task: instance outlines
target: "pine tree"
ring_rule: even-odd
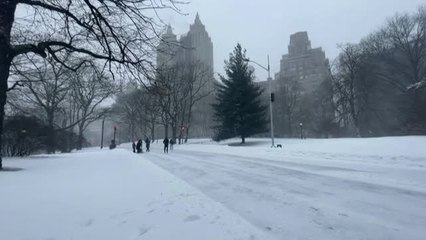
[[[217,84],[216,101],[213,106],[215,112],[214,119],[216,123],[214,140],[218,141],[234,137],[241,137],[243,143],[245,143],[245,138],[253,135],[267,131],[266,107],[261,102],[260,97],[263,91],[259,86],[255,85],[253,81],[254,77],[253,70],[249,68],[246,58],[246,50],[243,50],[240,44],[238,44],[230,55],[229,61],[225,61],[225,70],[227,77],[221,77],[222,84]]]

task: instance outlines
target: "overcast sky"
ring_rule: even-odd
[[[189,24],[193,23],[196,13],[199,12],[201,20],[204,24],[213,42],[215,71],[223,73],[224,60],[228,58],[236,43],[240,42],[247,51],[248,57],[267,66],[267,54],[270,54],[271,70],[272,77],[279,69],[279,62],[282,55],[287,53],[287,49],[290,34],[300,31],[307,31],[313,47],[322,47],[330,61],[338,55],[337,43],[355,43],[384,23],[387,17],[392,16],[397,12],[414,12],[420,4],[425,4],[425,0],[261,0],[193,0],[190,4],[183,7],[183,12],[188,14],[187,16],[177,15],[169,15],[163,19],[173,25],[175,34],[183,34],[189,30]],[[259,80],[265,80],[267,76],[266,71],[260,68],[256,68],[256,75]]]

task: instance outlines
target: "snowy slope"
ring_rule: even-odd
[[[205,140],[197,140],[185,145],[177,146],[168,155],[161,153],[160,145],[154,144],[154,149],[151,153],[145,154],[146,158],[186,181],[212,198],[224,204],[227,208],[243,217],[254,225],[271,233],[278,239],[396,239],[424,240],[426,235],[426,137],[389,137],[385,138],[351,139],[276,139],[283,145],[282,149],[269,147],[270,142],[266,139],[249,139],[247,146],[238,146],[238,140],[233,140],[219,144]]]
[[[135,239],[183,239],[187,240],[212,239],[271,239],[265,232],[254,227],[239,216],[230,212],[221,205],[160,168],[145,160],[143,155],[138,155],[122,149],[100,151],[93,149],[85,152],[44,156],[36,156],[20,159],[5,159],[5,166],[12,168],[22,168],[22,171],[12,171],[0,172],[0,240],[31,239],[37,240],[54,239],[100,240]]]

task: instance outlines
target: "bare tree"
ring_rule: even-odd
[[[365,49],[368,56],[369,69],[375,69],[371,74],[375,81],[379,82],[386,87],[388,92],[392,93],[399,97],[398,106],[393,107],[396,115],[402,116],[400,121],[402,125],[418,125],[426,131],[426,99],[424,96],[424,80],[426,76],[426,6],[418,8],[417,12],[413,14],[397,14],[391,18],[376,32],[370,35],[362,41],[360,45]]]
[[[109,98],[117,91],[117,87],[115,86],[113,81],[106,76],[103,70],[98,68],[92,61],[91,63],[80,68],[70,79],[71,95],[76,105],[76,113],[78,121],[77,125],[78,129],[78,136],[77,149],[81,149],[83,144],[83,134],[87,127],[93,122],[103,117],[105,112],[100,109],[100,104],[105,100]]]
[[[31,57],[27,57],[28,63],[29,63],[25,69],[21,66],[17,69],[14,65],[14,69],[19,75],[22,87],[18,89],[27,107],[34,109],[42,109],[43,113],[41,117],[45,120],[49,129],[47,149],[48,153],[53,153],[55,150],[56,137],[55,139],[55,126],[57,123],[55,120],[56,116],[60,113],[67,95],[69,94],[70,88],[69,82],[70,76],[70,70],[66,68],[62,65],[57,63],[50,57],[42,60]],[[22,101],[13,104],[22,105]],[[30,115],[38,112],[37,110]]]
[[[174,66],[162,67],[158,70],[157,78],[155,83],[158,88],[163,92],[159,94],[159,104],[161,108],[161,116],[162,122],[165,128],[165,137],[168,137],[169,129],[169,125],[172,132],[172,138],[175,139],[177,135],[177,129],[182,112],[185,112],[185,109],[187,102],[189,92],[185,90],[187,90],[185,82],[181,78],[182,76],[178,65],[172,65]]]
[[[193,61],[193,62],[181,64],[175,64],[171,66],[164,66],[158,69],[157,76],[153,89],[157,91],[151,91],[153,96],[157,96],[161,111],[161,117],[163,124],[165,127],[165,136],[168,136],[168,127],[171,126],[172,136],[173,139],[179,138],[179,143],[181,143],[183,139],[183,134],[186,133],[186,142],[189,135],[189,132],[194,106],[212,93],[214,87],[209,87],[210,83],[212,86],[212,71],[199,61]]]
[[[114,64],[119,64],[126,67],[132,67],[148,75],[151,64],[150,60],[152,52],[155,48],[157,37],[155,15],[157,10],[167,8],[179,11],[176,6],[177,1],[173,0],[160,1],[130,0],[107,0],[99,1],[77,0],[2,0],[0,4],[0,135],[3,131],[4,109],[7,99],[9,72],[12,62],[16,56],[28,53],[35,53],[45,58],[49,53],[57,61],[70,68],[76,68],[67,65],[67,63],[63,58],[65,52],[81,55],[85,55],[102,60],[109,66],[110,70],[114,72]],[[19,19],[14,16],[19,6],[26,7],[30,13],[26,18]],[[0,168],[2,167],[0,156]]]
[[[136,141],[137,129],[142,123],[141,119],[138,117],[140,116],[139,111],[141,111],[140,103],[142,102],[141,99],[142,95],[139,89],[136,89],[129,92],[125,92],[118,95],[114,104],[112,107],[112,111],[113,115],[117,116],[123,124],[128,126],[128,133],[132,141]]]
[[[275,95],[277,104],[275,109],[276,113],[275,116],[277,121],[283,124],[278,124],[277,128],[278,132],[287,132],[290,138],[293,134],[292,130],[293,128],[293,120],[300,105],[301,95],[301,90],[298,81],[292,78],[286,78],[278,81],[283,83],[277,86],[277,91]]]
[[[300,88],[297,81],[293,80],[289,80],[288,83],[283,86],[281,90],[282,90],[282,94],[284,98],[284,102],[285,114],[287,118],[288,129],[288,133],[291,138],[292,136],[292,130],[294,114],[296,110],[296,108],[300,100],[301,95]]]
[[[350,118],[356,134],[358,137],[360,134],[360,124],[359,119],[361,114],[365,109],[366,105],[363,96],[364,96],[363,91],[367,90],[362,86],[365,71],[364,65],[366,62],[365,56],[362,49],[359,45],[347,44],[340,47],[342,51],[338,58],[337,66],[338,70],[338,74],[333,76],[333,83],[334,89],[337,94],[335,96],[337,97],[336,102],[339,103],[339,111],[343,114],[347,114]]]
[[[185,142],[187,142],[192,121],[193,109],[195,105],[204,99],[212,94],[213,90],[213,78],[211,70],[200,61],[194,61],[189,63],[188,63],[181,67],[182,71],[182,80],[186,83],[185,91],[188,91],[188,97],[186,107],[186,114],[182,113],[181,122],[180,126],[179,143],[181,141],[183,132],[185,131]]]
[[[159,99],[157,95],[152,93],[148,87],[148,90],[144,89],[142,91],[140,108],[141,110],[139,116],[140,119],[143,119],[144,123],[144,127],[149,130],[149,136],[152,142],[155,138],[155,131],[156,127],[159,123],[159,118],[160,114],[159,113],[161,109],[160,105],[159,104]]]

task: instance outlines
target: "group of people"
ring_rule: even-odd
[[[164,153],[168,153],[169,147],[169,143],[170,145],[170,150],[173,150],[173,146],[175,143],[175,141],[172,137],[170,140],[167,138],[166,137],[163,141],[164,147]]]
[[[164,153],[168,153],[169,147],[170,144],[170,150],[173,150],[173,146],[175,143],[175,141],[172,137],[169,141],[168,137],[163,140],[164,148]],[[136,153],[143,153],[143,151],[142,147],[143,143],[142,139],[140,139],[136,142],[133,142],[132,144],[133,152]],[[146,152],[149,152],[150,150],[150,145],[151,141],[147,136],[144,141],[145,142]]]
[[[143,151],[142,146],[143,144],[142,139],[140,139],[135,143],[134,141],[132,144],[133,152],[136,153],[142,153]],[[144,141],[145,142],[146,152],[149,152],[150,150],[150,145],[151,141],[147,136]]]

